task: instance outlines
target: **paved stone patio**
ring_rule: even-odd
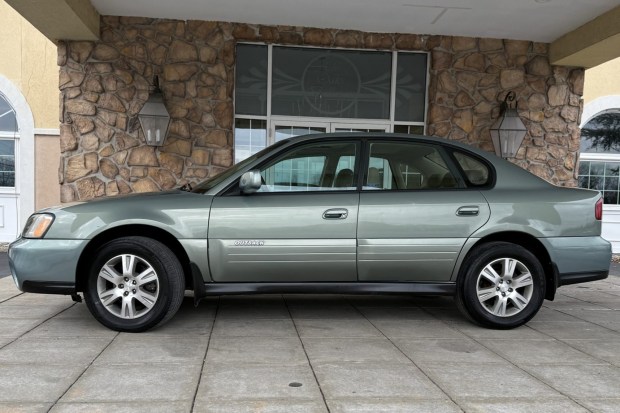
[[[612,276],[604,281],[561,288],[555,302],[546,302],[537,317],[526,326],[510,331],[485,330],[468,323],[458,312],[451,298],[412,298],[404,296],[287,296],[275,295],[210,298],[195,308],[189,296],[174,319],[158,330],[140,334],[117,333],[100,326],[89,314],[84,304],[74,304],[68,297],[21,294],[8,276],[0,279],[0,412],[228,412],[434,412],[619,412],[620,404],[620,276]]]

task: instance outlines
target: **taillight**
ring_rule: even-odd
[[[600,221],[601,219],[602,221],[603,211],[603,199],[601,198],[596,202],[595,207],[595,219]]]

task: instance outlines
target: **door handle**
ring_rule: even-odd
[[[330,209],[326,210],[323,214],[323,219],[346,219],[348,216],[348,210],[343,208],[338,208],[336,209]]]
[[[477,206],[463,206],[459,208],[458,207],[456,214],[458,216],[477,216],[479,213],[479,207]]]

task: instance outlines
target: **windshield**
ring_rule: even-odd
[[[258,152],[226,170],[220,174],[206,180],[194,187],[191,192],[204,194],[209,190],[244,168],[249,164],[269,152],[286,143],[289,139],[284,139]]]

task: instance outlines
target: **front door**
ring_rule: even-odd
[[[247,195],[232,192],[215,197],[211,208],[209,231],[209,259],[214,282],[264,282],[355,281],[357,277],[356,264],[356,233],[359,198],[356,176],[361,143],[355,139],[317,143],[303,143],[288,150],[259,168],[264,182],[259,193]]]
[[[459,253],[467,238],[488,220],[490,212],[487,202],[478,190],[467,188],[455,169],[451,167],[441,147],[429,144],[397,141],[370,141],[369,146],[369,157],[360,199],[358,235],[358,269],[360,281],[449,281]]]

